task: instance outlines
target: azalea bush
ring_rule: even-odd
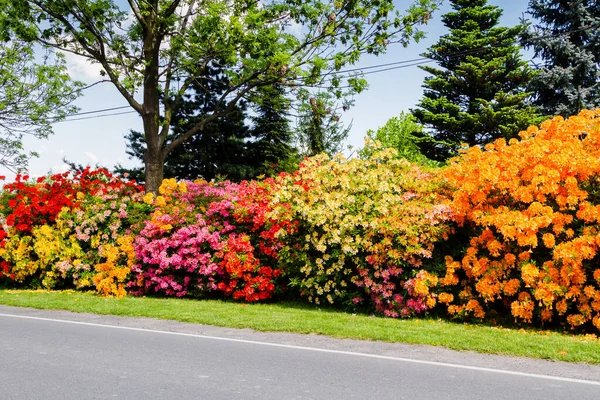
[[[538,128],[532,127],[521,133],[522,140],[499,140],[483,148],[473,147],[453,162],[444,174],[449,183],[454,186],[452,205],[456,220],[469,239],[461,257],[446,257],[446,274],[440,277],[440,285],[446,289],[438,298],[447,305],[448,312],[453,316],[484,318],[495,313],[512,315],[517,321],[542,324],[559,323],[572,328],[600,328],[600,172],[600,112],[585,111],[564,121],[560,116],[545,122]]]
[[[436,305],[436,294],[428,290],[437,283],[434,264],[423,262],[431,258],[434,244],[445,237],[451,230],[448,222],[451,216],[445,197],[439,194],[442,190],[441,184],[432,172],[397,157],[395,149],[373,151],[369,159],[344,159],[341,155],[332,159],[325,155],[315,156],[304,161],[297,172],[279,177],[280,187],[274,197],[274,211],[268,216],[282,225],[277,235],[286,245],[281,249],[280,263],[301,295],[312,302],[352,305],[365,302],[387,316],[406,317],[426,311]]]
[[[270,298],[276,291],[276,281],[281,271],[264,262],[275,259],[276,246],[271,243],[269,234],[261,235],[264,222],[264,206],[269,203],[263,197],[269,184],[253,183],[236,184],[228,182],[214,184],[199,180],[195,182],[177,182],[173,179],[164,181],[159,190],[158,197],[148,193],[143,200],[157,208],[133,242],[138,262],[132,269],[134,278],[128,287],[133,294],[160,293],[171,296],[190,296],[199,297],[214,294],[221,294],[248,301],[256,301]]]
[[[34,181],[30,181],[28,175],[17,175],[14,182],[5,184],[0,199],[0,212],[5,218],[6,224],[17,232],[27,234],[31,232],[34,226],[40,226],[46,224],[52,224],[64,207],[71,208],[75,206],[80,198],[76,197],[78,193],[84,194],[88,193],[93,195],[108,193],[116,190],[134,192],[142,189],[133,182],[125,182],[109,173],[104,169],[93,170],[88,167],[72,174],[69,172],[38,178]]]
[[[67,173],[40,178],[30,183],[26,177],[17,176],[15,183],[7,184],[2,197],[3,208],[9,232],[0,251],[5,269],[5,274],[18,283],[36,287],[54,288],[63,287],[90,288],[94,286],[95,266],[103,261],[102,246],[118,243],[119,237],[130,230],[129,212],[139,210],[142,196],[141,187],[132,182],[125,182],[104,170],[92,170],[88,168],[71,176]],[[117,290],[113,294],[124,293]]]

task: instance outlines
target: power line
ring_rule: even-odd
[[[434,62],[438,60],[426,57],[418,58],[368,66],[325,73],[322,77],[335,74],[341,78],[350,78],[349,73],[356,72],[361,72],[359,75],[367,75],[401,69],[417,66]],[[71,115],[65,119],[55,123],[62,122],[73,121],[104,117],[134,113],[137,111],[130,111],[79,118],[69,118],[75,116],[86,115],[129,108],[131,106],[122,106],[77,113]],[[496,47],[506,46],[508,44],[499,43],[487,46],[445,54],[444,56],[450,58],[458,57],[492,49]],[[595,26],[590,26],[562,33],[538,36],[533,39],[537,40],[541,40],[549,38],[556,38],[579,32],[585,31],[598,28]],[[314,86],[315,88],[328,89],[334,89],[337,87],[331,86]],[[299,81],[305,81],[311,78],[305,77],[295,79]],[[509,45],[515,45],[520,43],[517,40]],[[363,72],[363,71],[373,69],[373,71]],[[345,86],[340,88],[347,88],[352,86]],[[533,59],[528,61],[532,63]],[[345,74],[347,76],[339,76]]]
[[[400,61],[357,68],[342,70],[325,74],[322,76],[333,75],[337,75],[341,78],[347,78],[351,75],[341,76],[352,72],[361,72],[365,70],[387,67],[379,70],[364,72],[358,75],[363,75],[400,69],[416,66],[438,61],[427,57],[422,57],[413,59]],[[519,41],[514,41],[509,44],[502,43],[492,44],[487,46],[444,54],[445,57],[451,58],[458,57],[492,49],[497,47],[501,47],[509,45],[520,45]],[[537,41],[552,38],[560,38],[571,34],[599,28],[594,25],[560,33],[543,35],[532,38]],[[309,78],[300,78],[297,80],[305,80]],[[529,60],[531,63],[533,60]]]
[[[84,112],[81,112],[70,115],[72,116],[77,116],[91,114],[109,111],[119,110],[122,109],[128,108],[131,106],[119,106],[121,107],[117,107],[102,109]]]
[[[133,110],[129,111],[122,112],[109,114],[91,116],[79,118],[66,119],[59,121],[55,121],[55,123],[66,122],[82,120],[105,117],[121,115],[126,114],[137,113],[137,111]],[[73,114],[76,115],[82,115],[80,114]]]

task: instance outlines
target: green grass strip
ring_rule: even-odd
[[[600,364],[600,340],[591,335],[577,336],[545,331],[521,330],[466,324],[430,319],[419,319],[401,320],[350,314],[290,303],[264,304],[242,304],[224,301],[129,297],[119,299],[99,297],[95,294],[71,291],[11,290],[0,288],[0,304],[41,309],[65,310],[98,314],[164,319],[234,328],[249,328],[259,331],[309,333],[325,335],[333,337],[440,346],[456,350],[468,350],[483,353],[527,357],[560,361]]]

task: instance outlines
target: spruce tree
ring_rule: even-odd
[[[515,138],[520,131],[537,121],[536,111],[528,102],[529,94],[524,87],[534,74],[519,54],[520,48],[516,43],[519,33],[524,29],[521,25],[509,28],[497,26],[503,11],[495,6],[488,5],[486,0],[451,0],[453,11],[442,16],[442,21],[449,31],[423,55],[436,61],[440,68],[429,66],[420,67],[430,74],[424,81],[424,97],[412,112],[425,129],[426,140],[420,141],[420,146],[427,158],[442,161],[456,154],[462,143],[472,146],[485,144],[499,138]]]
[[[599,68],[600,58],[600,36],[597,31],[600,27],[600,2],[593,0],[530,0],[528,13],[537,21],[532,23],[522,37],[522,44],[527,48],[533,50],[536,58],[540,58],[539,72],[531,81],[529,87],[536,95],[535,102],[545,115],[561,115],[565,117],[576,114],[583,109],[592,109],[600,107],[600,72]]]

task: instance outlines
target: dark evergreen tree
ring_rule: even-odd
[[[255,106],[256,116],[252,118],[254,125],[251,131],[252,141],[247,143],[249,156],[255,168],[256,175],[272,175],[285,170],[299,161],[296,149],[291,145],[293,136],[287,116],[290,105],[282,87],[276,85],[264,89],[264,96],[261,103]]]
[[[425,135],[431,140],[420,140],[420,146],[424,154],[431,159],[442,161],[456,154],[462,143],[472,146],[485,144],[499,138],[515,138],[521,130],[538,121],[536,111],[528,102],[529,94],[524,87],[534,74],[519,54],[520,48],[516,43],[519,33],[524,29],[521,25],[511,28],[499,27],[498,22],[503,12],[498,7],[489,5],[486,0],[451,0],[453,11],[443,15],[442,20],[449,31],[423,55],[436,61],[441,68],[425,66],[421,68],[431,74],[424,81],[424,97],[412,112],[420,123],[425,126]]]
[[[600,33],[600,2],[593,0],[530,0],[528,13],[535,19],[535,23],[531,23],[523,35],[521,42],[527,49],[533,49],[535,57],[542,60],[538,68],[539,72],[531,81],[529,87],[536,95],[535,102],[545,115],[562,115],[566,117],[576,114],[583,109],[592,109],[600,107]]]
[[[239,102],[232,111],[205,124],[201,133],[192,137],[170,153],[165,160],[164,171],[165,178],[194,179],[201,177],[210,180],[221,177],[234,181],[249,179],[268,172],[264,165],[278,163],[280,157],[287,158],[292,150],[288,145],[290,133],[283,121],[277,119],[277,108],[269,106],[284,103],[281,92],[274,93],[258,108],[259,114],[252,129],[248,126],[247,103]],[[226,78],[213,68],[205,80],[197,82],[172,119],[173,123],[174,139],[185,132],[218,106],[214,104],[226,88]],[[126,137],[128,141],[127,152],[130,157],[142,160],[146,149],[142,132],[131,131]],[[117,166],[118,173],[129,173],[130,177],[137,180],[143,178],[143,169],[128,170]],[[280,119],[286,119],[279,114]]]

